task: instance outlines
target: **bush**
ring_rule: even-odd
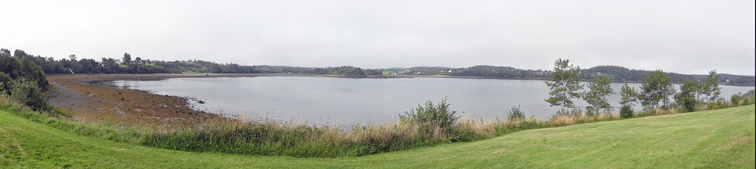
[[[631,106],[627,105],[623,105],[625,106],[622,106],[620,110],[620,114],[621,118],[628,118],[633,116],[633,111],[634,111]]]
[[[400,119],[404,122],[408,122],[418,124],[423,133],[429,134],[433,134],[436,129],[440,129],[442,133],[449,133],[453,130],[453,126],[460,117],[455,116],[456,111],[449,111],[449,105],[446,101],[446,97],[445,97],[436,105],[430,100],[426,102],[425,106],[419,105],[416,109],[409,112],[405,112],[404,115],[400,115]],[[441,134],[440,132],[435,134]]]
[[[9,91],[11,86],[9,85],[15,81],[7,74],[2,72],[0,72],[0,84],[3,84],[1,85],[0,86],[0,94],[6,94],[7,91]],[[3,92],[4,90],[5,92]]]
[[[739,106],[739,104],[741,96],[738,94],[733,94],[731,97],[731,102],[732,106]]]
[[[517,107],[513,106],[509,112],[507,114],[507,121],[511,121],[524,120],[525,118],[525,113],[521,110],[519,104]]]
[[[696,107],[697,103],[696,99],[689,97],[684,97],[682,105],[683,107],[686,112],[692,112],[696,110]]]
[[[1,97],[7,94],[5,89],[4,88],[5,84],[4,86],[4,82],[0,82],[0,97]]]
[[[52,109],[52,107],[45,98],[40,89],[35,82],[29,81],[24,78],[20,78],[11,84],[10,94],[10,98],[17,101],[30,107],[35,111],[47,111]]]

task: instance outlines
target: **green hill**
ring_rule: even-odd
[[[358,157],[322,158],[307,158],[256,156],[188,152],[151,148],[87,137],[64,131],[0,110],[0,168],[15,168],[19,167],[42,168],[70,167],[77,168],[312,168],[364,168],[503,168],[660,168],[696,168],[700,167],[723,168],[754,168],[754,105],[726,109],[584,124],[561,127],[522,131],[482,141],[448,144],[405,151]]]

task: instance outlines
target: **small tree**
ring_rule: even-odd
[[[131,63],[131,55],[128,53],[124,53],[123,60],[122,60],[124,65],[130,65]]]
[[[26,78],[20,78],[11,84],[10,97],[12,99],[20,102],[30,107],[35,111],[40,110],[46,111],[47,110],[51,110],[51,107],[45,97],[42,93],[40,88],[33,82],[25,79]]]
[[[600,79],[598,77],[594,77],[593,81],[588,84],[589,91],[584,92],[583,95],[584,100],[590,105],[587,109],[594,112],[594,113],[598,113],[600,109],[605,109],[608,111],[611,107],[606,97],[610,94],[614,94],[613,90],[610,85],[612,79],[605,76]]]
[[[623,105],[633,106],[635,103],[639,101],[638,99],[639,95],[637,90],[633,87],[629,87],[626,82],[625,85],[621,87],[621,97],[619,101],[620,104]]]
[[[573,104],[572,98],[580,98],[580,93],[577,91],[582,89],[583,85],[579,84],[579,80],[582,78],[579,75],[580,71],[580,67],[575,67],[569,64],[569,60],[562,60],[560,57],[555,63],[554,71],[552,74],[552,80],[545,83],[549,86],[551,91],[550,94],[549,92],[550,97],[544,101],[550,103],[550,106],[561,106],[561,111],[564,111],[564,107],[570,108],[574,107],[574,102]]]
[[[699,94],[701,90],[700,82],[696,81],[684,80],[682,85],[680,85],[680,92],[676,94],[675,94],[674,98],[676,103],[684,107],[686,111],[690,112],[695,111],[695,105],[697,104],[697,100],[696,99]]]
[[[716,72],[716,70],[713,70],[708,73],[710,74],[706,76],[706,80],[701,84],[701,96],[705,98],[700,100],[707,101],[711,102],[716,101],[721,93],[721,87],[718,87],[718,80],[720,76]]]
[[[664,107],[669,102],[667,97],[674,94],[674,89],[670,82],[670,78],[667,74],[660,70],[651,72],[648,76],[643,75],[643,80],[641,88],[641,92],[638,96],[638,99],[645,108],[650,109],[659,108],[659,101],[664,101]]]

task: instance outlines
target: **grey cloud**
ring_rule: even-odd
[[[24,26],[5,26],[0,28],[0,47],[25,50],[30,53],[61,58],[73,53],[85,58],[120,57],[124,51],[143,58],[163,60],[199,59],[224,63],[232,62],[248,65],[283,65],[315,67],[349,65],[371,68],[422,66],[466,67],[476,65],[495,65],[531,69],[550,69],[556,58],[565,58],[584,68],[600,65],[619,65],[635,69],[661,69],[674,72],[700,74],[716,68],[721,73],[754,75],[754,1],[457,1],[222,1],[130,1],[126,2],[92,1],[59,2],[55,1],[20,1],[7,4],[8,10],[0,10],[0,18],[7,23]]]

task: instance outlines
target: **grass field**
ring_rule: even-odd
[[[693,168],[701,167],[712,168],[754,168],[754,117],[754,105],[724,109],[583,124],[561,127],[521,131],[482,141],[456,143],[360,157],[308,158],[233,155],[227,154],[186,152],[145,147],[82,136],[57,129],[0,110],[0,168],[16,167],[49,168],[67,167],[80,168],[246,168],[250,167],[267,168],[426,168],[583,168]]]

